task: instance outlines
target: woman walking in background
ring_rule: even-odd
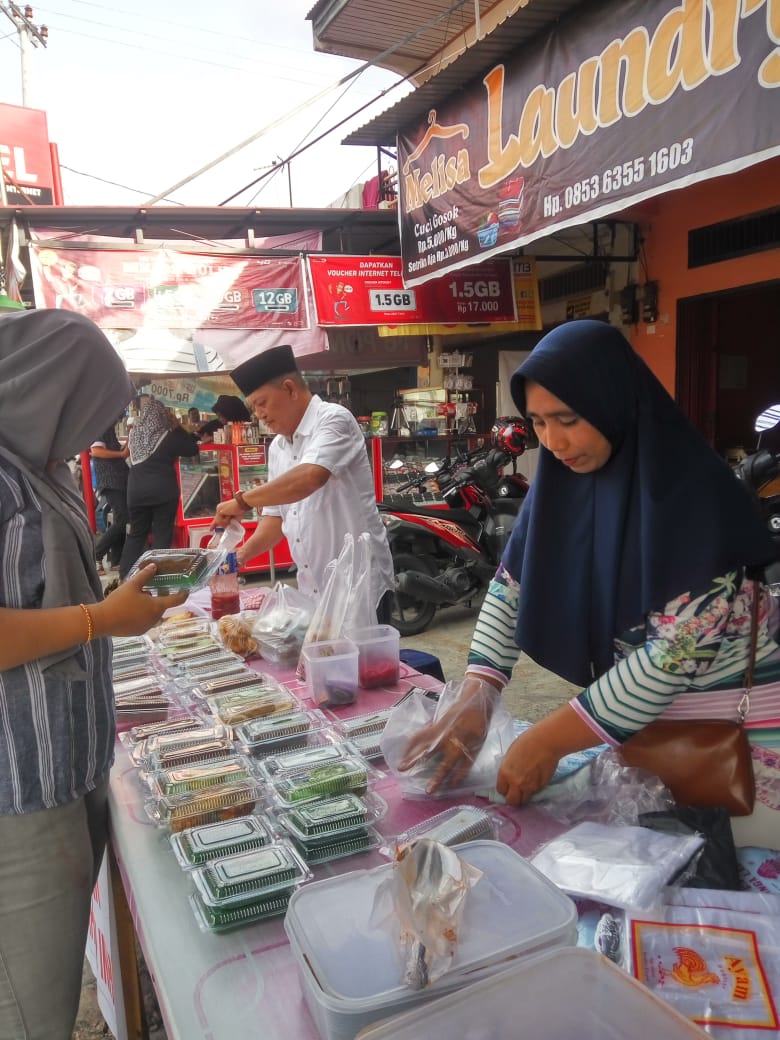
[[[129,518],[129,528],[119,567],[119,578],[123,581],[133,565],[145,550],[148,538],[151,532],[153,549],[165,549],[171,546],[179,495],[179,485],[176,469],[176,458],[196,456],[198,452],[198,441],[194,434],[188,433],[161,402],[148,397],[142,407],[140,417],[131,430],[128,439],[131,467],[128,480],[127,494]]]

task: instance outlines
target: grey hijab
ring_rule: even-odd
[[[93,540],[81,497],[64,460],[85,450],[114,420],[133,395],[133,387],[118,355],[96,324],[79,314],[58,310],[5,313],[0,320],[0,453],[21,471],[33,489],[41,508],[45,579],[42,607],[47,608],[101,600],[103,591],[95,568]],[[73,650],[47,658],[48,665],[72,656]]]

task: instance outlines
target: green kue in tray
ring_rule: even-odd
[[[178,861],[182,866],[196,867],[222,857],[252,851],[263,847],[273,842],[273,834],[269,823],[259,816],[248,816],[238,819],[190,828],[172,835],[170,840]]]
[[[260,899],[250,901],[243,905],[232,905],[225,907],[207,906],[197,892],[191,893],[190,902],[197,922],[204,930],[218,932],[228,931],[236,928],[282,915],[286,912],[293,890],[292,888]]]
[[[339,797],[327,799],[299,807],[284,815],[283,822],[295,834],[304,840],[324,835],[331,835],[367,823],[369,814],[366,806],[357,795],[349,793]]]
[[[368,828],[347,833],[342,838],[330,838],[325,840],[307,844],[297,838],[293,838],[295,846],[304,861],[311,866],[369,851],[381,844],[377,833]]]
[[[281,800],[289,804],[333,796],[350,791],[360,795],[367,790],[367,775],[365,763],[360,762],[356,759],[349,759],[344,761],[321,766],[296,773],[286,773],[277,777],[273,783],[275,791]]]

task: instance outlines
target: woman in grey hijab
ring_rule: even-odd
[[[157,622],[165,609],[182,602],[183,596],[153,598],[141,590],[151,572],[145,570],[105,601],[96,571],[93,543],[84,507],[65,459],[86,450],[130,399],[133,390],[118,355],[94,323],[75,313],[47,310],[6,314],[0,321],[0,716],[0,1037],[70,1039],[78,1008],[92,888],[106,841],[106,798],[115,737],[110,636],[140,634]]]

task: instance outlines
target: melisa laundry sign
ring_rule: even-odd
[[[608,0],[583,6],[544,41],[521,49],[438,108],[421,124],[405,128],[398,134],[399,208],[404,281],[407,287],[517,247],[564,228],[606,216],[653,195],[735,171],[780,153],[780,0]]]

